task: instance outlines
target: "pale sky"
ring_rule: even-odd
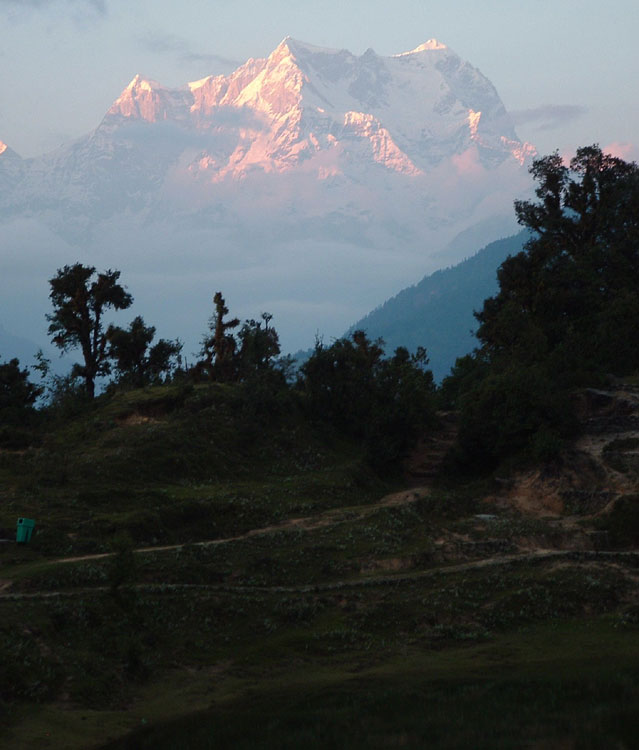
[[[243,0],[0,0],[0,138],[24,157],[37,155],[94,129],[112,102],[137,72],[168,86],[177,86],[213,73],[228,72],[249,57],[265,57],[287,35],[322,47],[345,48],[358,55],[371,46],[378,54],[389,55],[408,50],[435,36],[476,67],[492,81],[515,120],[519,137],[536,145],[541,153],[571,153],[578,146],[598,142],[603,148],[612,144],[622,156],[637,159],[639,139],[639,3],[635,0],[407,0]]]

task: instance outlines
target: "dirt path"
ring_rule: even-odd
[[[312,516],[288,519],[280,523],[257,529],[251,530],[243,534],[227,538],[208,540],[198,542],[137,548],[134,552],[140,554],[177,550],[187,546],[210,547],[248,539],[283,531],[305,530],[310,531],[338,524],[347,521],[364,518],[373,514],[382,508],[395,507],[410,504],[428,495],[429,491],[428,487],[418,487],[387,495],[376,503],[369,505],[349,506],[331,510]],[[101,553],[97,554],[83,555],[54,559],[47,562],[52,565],[104,559],[111,557],[115,553]],[[11,581],[4,581],[4,589],[10,585]],[[0,591],[2,591],[3,582],[0,582]]]
[[[639,469],[637,457],[639,440],[639,386],[624,385],[605,389],[588,388],[579,393],[576,406],[582,429],[581,434],[563,454],[561,464],[540,465],[533,469],[517,473],[503,480],[503,488],[491,500],[499,507],[514,509],[529,517],[553,518],[567,530],[576,530],[576,520],[582,521],[594,518],[610,511],[620,497],[637,492]],[[610,460],[611,454],[621,459],[622,469],[616,468]],[[629,468],[623,469],[624,460]]]
[[[556,476],[548,475],[539,470],[508,479],[508,487],[496,496],[487,499],[500,506],[518,510],[526,516],[551,518],[565,529],[580,533],[579,522],[587,516],[582,513],[576,515],[566,514],[564,499],[567,492],[579,490],[584,482],[589,486],[600,484],[602,473],[608,487],[612,487],[615,494],[627,492],[630,484],[637,484],[613,469],[604,461],[604,448],[613,440],[639,437],[639,388],[627,387],[610,391],[590,389],[585,392],[590,402],[585,407],[584,422],[587,428],[574,446],[576,456],[586,456],[600,468],[600,476],[591,475],[592,467],[581,473],[578,460],[573,471],[565,471]],[[296,531],[311,531],[365,518],[384,508],[407,505],[427,496],[430,490],[429,486],[418,486],[384,496],[377,503],[331,509],[315,515],[290,519],[231,537],[194,542],[137,548],[135,554],[148,554],[174,551],[187,547],[211,547],[281,532]],[[570,557],[576,550],[537,549],[532,548],[513,555],[497,555],[461,564],[398,575],[357,579],[350,583],[346,581],[318,586],[321,590],[340,586],[403,580],[517,562],[556,557]],[[420,448],[409,472],[416,481],[420,476],[426,485],[435,466],[439,465],[456,429],[455,420],[450,420],[441,436]],[[114,552],[72,556],[49,560],[46,564],[53,565],[102,560],[111,557]],[[8,593],[13,581],[0,579],[0,598],[11,596],[56,596],[57,592],[24,595]],[[268,590],[297,591],[309,590],[314,587],[276,587]],[[242,588],[221,586],[217,588],[238,590]]]
[[[600,551],[580,552],[569,550],[546,549],[520,554],[495,556],[469,562],[392,575],[362,577],[324,583],[303,584],[294,586],[263,586],[218,584],[160,583],[138,584],[132,587],[138,591],[164,593],[186,590],[216,591],[226,593],[315,593],[362,587],[392,585],[490,568],[496,568],[540,561],[573,561],[577,564],[586,565],[593,563],[598,563],[619,569],[621,562],[631,563],[635,568],[639,563],[639,552],[631,551]],[[68,598],[98,592],[105,592],[111,590],[106,586],[84,587],[69,591],[55,591],[24,593],[0,593],[0,600],[41,599]],[[633,581],[637,581],[637,574],[632,571],[627,571],[628,577]]]

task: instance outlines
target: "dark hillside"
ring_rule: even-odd
[[[478,344],[473,334],[478,325],[472,313],[481,308],[484,300],[497,292],[497,269],[507,256],[517,254],[529,236],[525,231],[516,235],[491,243],[463,262],[427,276],[414,286],[404,289],[356,323],[350,330],[364,329],[371,338],[384,338],[387,353],[402,345],[414,352],[419,345],[427,348],[431,367],[437,381],[441,380],[448,372],[457,358],[470,352]]]
[[[379,482],[360,460],[358,447],[314,431],[305,421],[296,394],[286,394],[268,403],[255,400],[249,388],[219,384],[195,385],[188,384],[145,388],[99,399],[79,415],[49,424],[36,444],[27,450],[0,452],[1,489],[0,528],[15,526],[15,515],[37,518],[39,532],[32,548],[46,554],[106,551],[116,535],[125,531],[136,544],[183,543],[219,536],[228,536],[279,521],[283,517],[358,500]]]
[[[36,519],[36,534],[27,546],[5,541],[0,547],[0,727],[1,746],[30,749],[97,748],[130,734],[118,748],[450,747],[519,748],[524,735],[540,747],[632,747],[639,685],[636,527],[628,525],[636,506],[636,392],[629,386],[611,394],[585,392],[582,418],[591,431],[566,457],[566,466],[596,461],[596,492],[586,493],[579,477],[558,480],[561,465],[540,468],[540,476],[441,485],[429,469],[454,427],[442,419],[416,453],[413,477],[424,482],[400,491],[381,482],[362,460],[362,445],[309,422],[295,392],[265,404],[240,385],[159,386],[99,398],[83,413],[47,426],[40,443],[24,451],[0,451],[0,525],[9,538],[20,515]],[[536,495],[549,495],[548,478],[557,486],[559,501],[547,507]],[[625,419],[609,423],[608,416],[620,413]]]

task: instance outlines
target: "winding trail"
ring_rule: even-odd
[[[280,532],[303,530],[310,531],[369,516],[383,508],[396,507],[410,504],[427,496],[430,490],[426,487],[417,487],[387,495],[377,502],[369,505],[350,506],[329,510],[313,516],[288,519],[279,523],[252,530],[237,536],[194,542],[137,548],[132,551],[137,554],[148,554],[178,550],[188,547],[209,547],[227,544]],[[51,559],[43,562],[48,565],[70,564],[79,562],[103,560],[114,556],[117,553],[110,552]],[[11,587],[13,580],[0,579],[0,598],[14,597],[37,596],[37,594],[10,594],[6,593]],[[55,592],[42,592],[42,596],[55,595]]]
[[[254,593],[317,593],[356,588],[399,584],[478,570],[503,567],[525,563],[568,560],[578,563],[585,564],[596,562],[618,567],[620,562],[629,563],[635,568],[639,568],[639,551],[583,551],[547,549],[520,554],[496,556],[459,564],[446,565],[408,573],[379,576],[368,576],[324,583],[303,584],[290,586],[281,585],[273,586],[216,584],[158,583],[137,584],[131,587],[137,591],[153,593],[170,593],[182,590],[194,590],[241,594]],[[0,600],[70,598],[89,593],[110,591],[110,586],[96,586],[79,588],[67,591],[53,591],[22,593],[0,593]],[[639,576],[626,570],[627,575],[636,583]]]
[[[377,575],[372,574],[339,581],[291,586],[258,586],[215,584],[139,584],[133,587],[141,591],[169,592],[184,589],[196,589],[226,592],[262,592],[307,593],[366,586],[396,584],[463,572],[540,561],[570,560],[578,562],[622,563],[639,571],[639,552],[565,549],[523,549],[515,554],[497,554],[467,562],[446,564],[426,569],[401,573]],[[168,545],[142,547],[132,550],[137,554],[161,553],[196,547],[212,547],[282,532],[311,531],[369,517],[381,509],[408,505],[429,496],[430,491],[429,480],[434,476],[456,432],[456,422],[446,414],[447,419],[440,435],[417,447],[407,474],[427,486],[411,486],[407,489],[387,495],[372,504],[335,508],[310,516],[292,518],[230,537]],[[628,477],[614,471],[604,460],[604,448],[613,440],[639,437],[639,387],[626,386],[612,391],[588,389],[584,392],[592,401],[598,401],[586,423],[586,429],[575,445],[577,451],[590,456],[605,468],[608,479],[612,486],[630,484]],[[67,591],[11,592],[12,580],[0,579],[0,600],[12,599],[70,597],[89,592],[108,591],[106,586],[84,587]],[[51,566],[103,560],[112,557],[114,552],[72,556],[42,561]],[[508,493],[508,506],[536,516],[539,508],[522,507],[512,493]],[[579,516],[560,515],[554,519],[566,528],[576,527]],[[533,494],[541,498],[549,489],[534,476],[531,480]],[[638,578],[639,574],[627,570],[628,575]],[[518,491],[524,485],[520,477]]]
[[[338,524],[347,521],[364,518],[373,514],[382,508],[395,507],[410,504],[429,495],[429,488],[420,487],[386,495],[379,502],[367,505],[350,506],[329,510],[317,515],[305,517],[288,519],[279,523],[252,530],[240,535],[218,539],[159,546],[137,548],[133,552],[143,554],[176,550],[186,547],[207,547],[221,545],[279,532],[301,530],[310,531]],[[50,560],[48,564],[61,564],[104,559],[112,556],[116,553],[101,553],[95,554],[61,558]]]

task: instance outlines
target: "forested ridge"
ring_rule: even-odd
[[[372,336],[381,337],[388,346],[403,345],[413,352],[420,344],[428,347],[429,360],[436,381],[440,382],[447,375],[456,359],[472,350],[476,344],[475,334],[478,324],[472,313],[481,308],[485,299],[495,294],[498,289],[496,270],[507,257],[519,253],[529,235],[525,230],[515,235],[492,242],[467,259],[453,266],[432,273],[413,286],[406,288],[358,321],[348,332],[362,329]]]

